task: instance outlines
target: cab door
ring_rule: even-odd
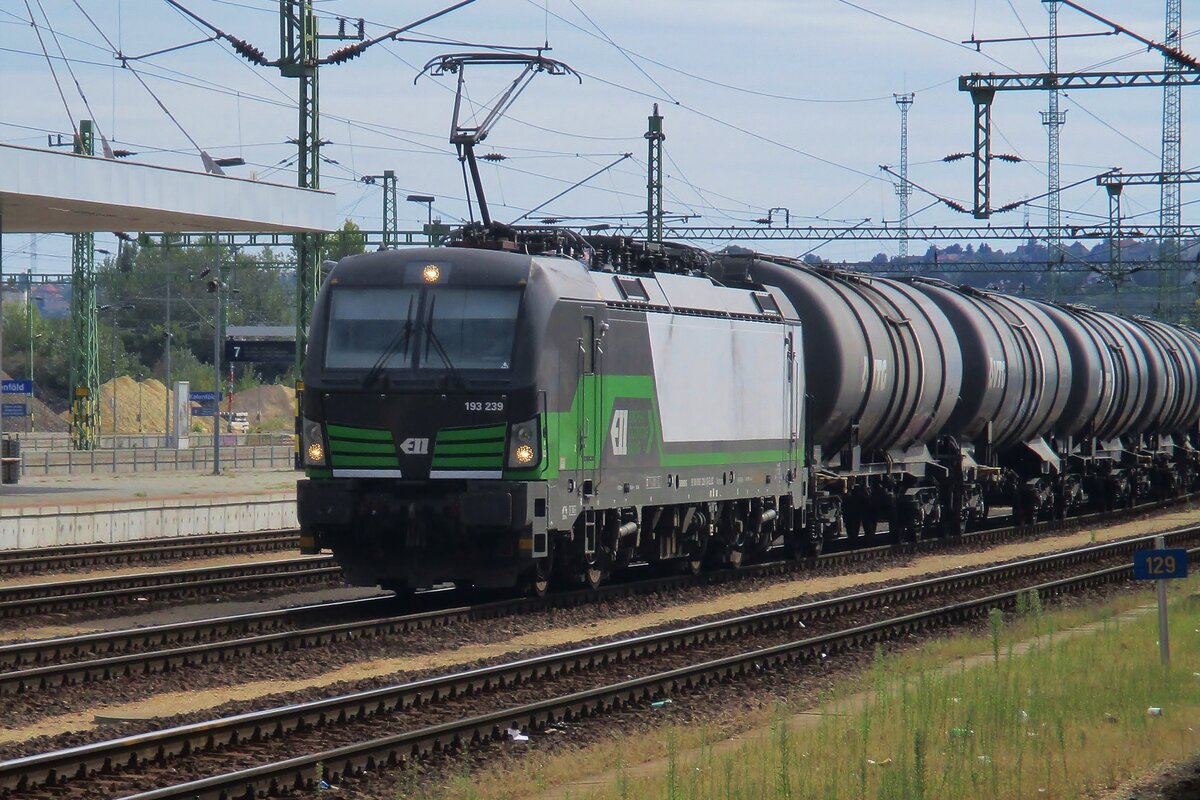
[[[802,371],[798,369],[797,360],[798,356],[794,330],[789,330],[784,343],[785,356],[784,419],[783,429],[788,437],[787,472],[793,479],[797,476],[803,443],[801,439],[801,412],[800,399],[804,393]]]
[[[578,435],[579,471],[578,482],[583,501],[587,503],[590,495],[594,495],[599,476],[600,464],[603,449],[601,431],[602,425],[600,376],[598,367],[597,308],[584,306],[578,348]]]

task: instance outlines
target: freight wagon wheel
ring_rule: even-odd
[[[878,523],[878,519],[875,513],[868,509],[863,514],[861,518],[862,532],[864,536],[869,539],[876,536]]]
[[[699,575],[703,570],[706,561],[707,553],[707,541],[702,542],[694,542],[690,548],[685,563],[685,571],[689,574],[693,576]]]
[[[550,561],[548,557],[534,559],[534,564],[525,582],[525,588],[528,594],[539,599],[544,598],[548,593],[550,587],[552,570]]]
[[[586,565],[581,579],[585,587],[590,590],[596,590],[603,583],[604,577],[604,571],[597,565]]]

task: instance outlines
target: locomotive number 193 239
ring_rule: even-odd
[[[464,406],[466,411],[471,412],[502,412],[504,409],[504,403],[501,399],[496,401],[465,401]]]

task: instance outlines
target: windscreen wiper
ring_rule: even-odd
[[[466,387],[466,381],[463,380],[433,328],[432,319],[437,300],[436,296],[431,299],[429,312],[423,324],[423,330],[426,335],[426,344],[424,356],[427,360],[430,343],[432,344],[449,372],[449,378],[453,378],[459,385]]]
[[[410,297],[410,301],[406,318],[404,325],[398,330],[364,378],[361,387],[366,388],[373,384],[394,354],[407,349],[407,344],[411,336],[413,325],[412,320],[415,295]]]

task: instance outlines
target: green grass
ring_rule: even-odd
[[[795,716],[799,708],[780,703],[768,722],[739,745],[713,746],[726,736],[693,727],[667,728],[632,743],[616,740],[555,758],[543,758],[532,749],[522,766],[457,782],[442,795],[453,798],[523,797],[561,781],[607,769],[608,786],[573,792],[570,797],[691,799],[868,798],[879,800],[937,798],[1085,798],[1167,760],[1185,759],[1200,750],[1200,738],[1191,721],[1200,721],[1200,597],[1188,595],[1176,586],[1171,613],[1172,666],[1165,670],[1158,662],[1156,614],[1123,620],[1119,613],[1135,602],[1153,602],[1147,591],[1096,607],[1045,614],[1038,597],[1023,598],[1018,615],[991,616],[986,633],[922,646],[896,656],[878,654],[869,673],[842,681],[817,715]],[[633,775],[629,761],[633,753],[661,760],[651,776]],[[1067,635],[1064,629],[1091,620],[1098,629],[1087,635]],[[1163,708],[1163,716],[1148,716],[1150,706]]]

